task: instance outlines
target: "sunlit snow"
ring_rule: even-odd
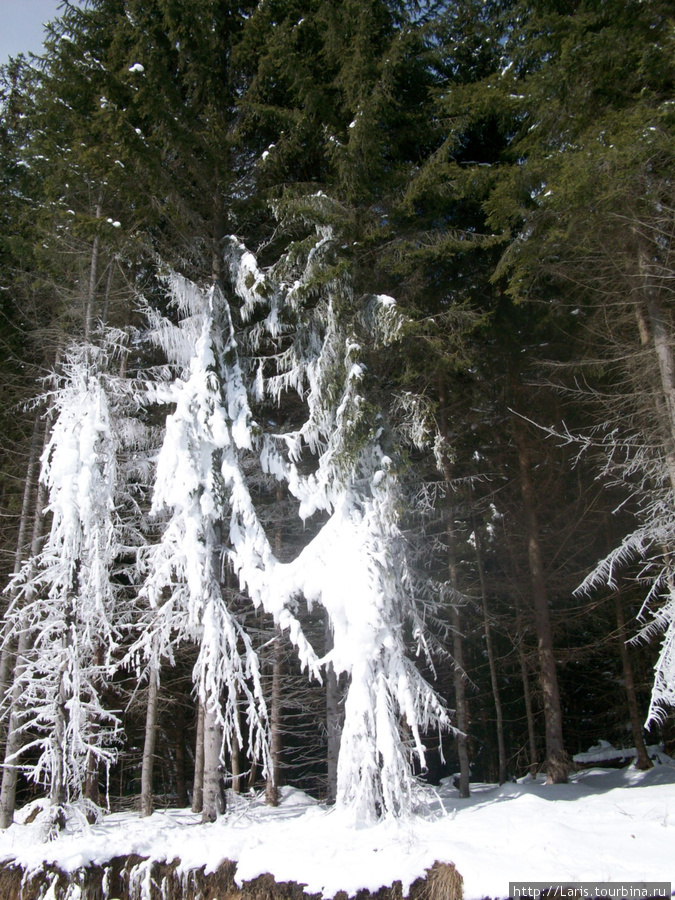
[[[49,844],[41,843],[39,820],[29,825],[14,824],[0,836],[0,856],[34,869],[49,860],[67,870],[133,853],[159,860],[181,859],[181,869],[204,866],[211,872],[225,859],[236,861],[239,884],[269,871],[278,881],[295,881],[306,885],[305,890],[329,898],[342,889],[352,896],[361,888],[373,890],[400,879],[404,891],[436,861],[453,862],[463,877],[465,900],[508,897],[508,882],[520,879],[558,881],[675,881],[675,766],[670,762],[646,772],[592,768],[572,776],[569,785],[548,786],[529,777],[506,785],[473,784],[470,800],[459,800],[457,790],[448,784],[429,789],[420,813],[399,821],[389,820],[367,827],[353,828],[339,812],[331,811],[295,789],[284,787],[279,808],[265,807],[261,794],[239,797],[229,794],[229,811],[214,824],[204,825],[188,810],[166,810],[144,820],[131,813],[116,813],[78,834],[65,834]]]

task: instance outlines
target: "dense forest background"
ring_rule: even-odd
[[[265,786],[270,804],[286,782],[371,817],[414,806],[416,771],[431,780],[456,771],[465,796],[472,780],[498,781],[543,769],[551,782],[565,781],[572,755],[601,740],[636,749],[640,767],[650,766],[645,742],[674,746],[675,363],[673,357],[675,81],[675,17],[663,0],[419,0],[86,0],[82,8],[65,3],[39,59],[13,59],[0,73],[1,528],[4,624],[1,668],[4,760],[0,826],[11,823],[14,808],[47,791],[58,828],[70,803],[95,816],[97,806],[191,804],[209,820],[224,810],[225,791]]]

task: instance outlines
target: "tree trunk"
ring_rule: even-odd
[[[153,787],[153,781],[157,725],[159,682],[159,674],[155,667],[151,665],[149,670],[148,691],[146,713],[145,736],[142,761],[141,782],[141,817],[151,816],[154,810]]]
[[[536,499],[531,476],[529,452],[521,418],[516,415],[513,419],[513,433],[518,452],[522,495],[528,545],[528,556],[532,586],[535,624],[537,636],[541,686],[542,690],[546,733],[546,762],[547,784],[566,783],[569,764],[564,747],[561,709],[543,561],[541,552],[538,520],[536,510]]]
[[[70,715],[69,702],[73,697],[71,680],[68,665],[69,649],[72,645],[72,631],[74,623],[74,614],[72,610],[66,617],[64,633],[62,640],[62,649],[66,650],[60,670],[59,686],[53,735],[51,739],[52,751],[52,762],[50,792],[50,802],[52,807],[57,808],[61,807],[68,802],[68,791],[66,766],[67,746],[67,734]],[[74,606],[75,596],[71,595],[67,600]],[[77,580],[77,565],[74,580],[74,586]]]
[[[16,766],[16,757],[23,743],[23,734],[19,731],[21,698],[23,691],[21,676],[25,663],[25,657],[30,649],[31,637],[24,622],[19,633],[18,646],[11,697],[9,723],[5,750],[2,783],[0,790],[0,828],[7,828],[12,823],[16,800],[16,790],[19,770]],[[42,542],[44,523],[44,508],[46,504],[46,489],[42,482],[38,483],[31,546],[31,558],[36,560]]]
[[[281,629],[275,625],[275,636],[273,641],[272,660],[272,684],[269,708],[270,740],[270,769],[267,774],[266,784],[265,801],[267,805],[277,807],[279,800],[279,791],[281,772],[282,740],[282,706],[281,702],[282,686],[282,665],[283,661]],[[281,520],[279,518],[275,527],[275,555],[280,558],[283,536]],[[278,483],[276,489],[277,511],[283,498],[282,485]]]
[[[269,712],[270,734],[270,758],[271,768],[267,776],[265,798],[266,805],[277,806],[279,798],[278,791],[280,785],[282,746],[282,736],[281,732],[282,724],[282,674],[283,652],[281,631],[277,625],[273,646],[273,654],[272,685]]]
[[[13,570],[14,575],[18,574],[26,556],[28,532],[31,516],[34,511],[34,504],[37,500],[37,479],[39,472],[38,464],[39,460],[41,421],[40,415],[36,414],[34,422],[29,451],[29,457],[25,480]],[[2,633],[2,650],[0,656],[0,703],[3,703],[9,684],[16,646],[16,641],[8,640],[11,629],[11,622],[6,621]],[[10,592],[10,605],[14,598],[15,592]]]
[[[332,662],[326,666],[326,717],[327,739],[327,802],[333,804],[337,796],[337,776],[341,731],[341,720],[339,706],[339,682]],[[328,653],[332,648],[333,644],[328,617],[326,617],[325,634],[325,652]]]
[[[649,757],[644,741],[642,725],[643,720],[639,713],[633,668],[627,644],[627,632],[622,597],[617,591],[615,595],[615,605],[617,621],[618,640],[623,669],[624,683],[632,733],[637,756],[636,767],[641,770],[646,770],[652,768],[653,764]]]
[[[453,678],[455,692],[456,714],[458,733],[456,740],[460,771],[459,796],[464,799],[470,797],[470,764],[468,748],[468,705],[466,695],[466,673],[464,668],[462,622],[461,611],[456,599],[452,600],[453,656],[454,667]],[[449,493],[452,489],[452,472],[448,457],[444,452],[441,466],[448,493],[445,508],[449,581],[454,592],[459,593],[458,587],[459,581],[456,560],[454,518],[454,510],[450,502]],[[444,379],[439,375],[439,409],[441,438],[447,441],[448,429],[446,415],[446,396]]]
[[[530,761],[529,766],[532,777],[536,775],[538,766],[537,757],[535,722],[534,718],[527,660],[524,648],[524,634],[520,609],[518,608],[516,620],[517,642],[518,655],[519,657],[528,731],[529,753]]]
[[[232,781],[232,789],[235,794],[240,794],[242,787],[241,760],[241,748],[239,744],[238,734],[240,733],[240,717],[239,706],[237,702],[235,715],[236,715],[237,728],[232,736],[231,759]]]
[[[204,770],[204,705],[198,700],[198,710],[196,730],[195,757],[195,768],[193,786],[192,810],[195,814],[202,812],[203,806]]]
[[[114,270],[112,260],[108,266],[106,280],[106,284],[104,293],[100,319],[103,326],[107,324],[109,300]]]
[[[453,660],[454,664],[453,677],[455,693],[456,715],[457,726],[459,730],[456,740],[460,770],[459,791],[460,798],[468,798],[470,794],[470,764],[468,748],[468,705],[466,695],[466,686],[467,678],[464,666],[463,653],[463,641],[461,608],[455,598],[452,609],[453,647]],[[448,566],[451,586],[456,593],[458,590],[458,579],[455,548],[455,538],[452,507],[448,506],[447,512]]]
[[[481,537],[474,516],[473,521],[476,556],[481,592],[484,623],[484,629],[493,696],[495,705],[498,748],[499,770],[498,780],[500,785],[506,781],[507,773],[507,766],[503,722],[503,713],[500,696],[497,670],[489,616]]]
[[[93,241],[90,265],[89,281],[87,293],[85,300],[84,327],[84,339],[85,343],[90,342],[93,325],[93,318],[97,284],[98,278],[98,266],[100,246],[100,239],[98,234],[96,234]],[[95,217],[98,221],[101,217],[101,200],[100,197],[95,209]]]
[[[671,489],[675,490],[675,425],[673,421],[673,412],[672,355],[666,332],[662,314],[656,302],[647,303],[640,299],[634,304],[641,345],[653,351],[658,364],[661,389],[654,397],[654,404],[657,418],[663,437],[665,448],[665,458]]]
[[[186,776],[185,741],[185,718],[184,707],[180,701],[176,705],[175,730],[174,746],[175,754],[175,768],[177,801],[179,808],[186,808],[189,804]]]
[[[460,798],[468,798],[470,794],[470,765],[467,741],[468,723],[468,706],[466,698],[466,674],[464,669],[463,652],[462,618],[460,607],[455,604],[452,615],[453,637],[454,679],[457,726],[460,732],[457,736],[457,747],[460,769],[459,794]]]
[[[100,791],[99,787],[100,773],[99,760],[95,753],[90,750],[87,760],[87,769],[84,790],[84,797],[97,806],[100,806]],[[96,647],[94,657],[94,663],[99,670],[103,663],[104,657],[104,647],[99,643]],[[100,697],[101,692],[104,688],[100,677],[96,676],[94,683],[97,693]],[[94,720],[91,722],[92,732],[99,729],[101,723]],[[96,814],[92,811],[94,818]]]
[[[84,797],[99,807],[101,800],[99,783],[100,777],[99,762],[97,756],[90,750],[87,760],[87,771],[84,792]]]
[[[218,720],[217,709],[218,698],[208,695],[204,702],[204,736],[203,740],[204,754],[203,798],[202,817],[202,823],[213,822],[225,811],[225,798],[222,782],[222,757],[223,736],[221,724]]]
[[[231,753],[232,785],[233,794],[241,794],[242,775],[241,777],[241,761],[240,748],[237,742],[236,734],[234,735]]]
[[[18,772],[16,755],[20,750],[23,742],[22,735],[19,730],[20,720],[20,700],[23,688],[21,678],[24,665],[25,655],[30,646],[29,630],[25,627],[20,631],[13,687],[11,695],[11,709],[8,727],[8,735],[5,749],[4,764],[0,794],[0,829],[6,829],[12,824],[15,807]]]

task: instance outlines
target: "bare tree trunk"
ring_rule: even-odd
[[[272,684],[269,711],[270,737],[270,769],[267,773],[265,799],[267,805],[277,807],[279,800],[279,791],[281,772],[282,740],[282,706],[281,702],[282,686],[282,665],[283,661],[281,629],[275,625],[275,636],[273,641],[272,660]],[[275,529],[275,552],[278,559],[281,551],[283,535],[281,521],[278,519]],[[276,493],[277,510],[283,497],[281,484],[277,484]]]
[[[40,415],[36,414],[34,422],[29,451],[29,457],[25,481],[14,562],[13,574],[17,575],[21,569],[28,548],[27,544],[28,532],[31,516],[34,511],[33,505],[36,501],[39,454],[40,446],[41,420]],[[2,633],[2,650],[0,656],[0,704],[4,704],[4,700],[9,684],[16,646],[16,641],[10,642],[8,638],[11,628],[11,622],[6,621]],[[15,595],[13,591],[10,595],[10,605]]]
[[[114,273],[114,269],[112,261],[108,264],[106,283],[100,317],[102,324],[105,326],[107,322],[109,301],[113,275]]]
[[[660,425],[665,443],[665,459],[671,488],[675,491],[675,382],[673,358],[663,313],[655,297],[646,302],[641,298],[634,304],[641,345],[653,351],[657,361],[661,386],[661,392],[655,396],[655,408],[658,421]]]
[[[638,252],[640,274],[642,279],[642,294],[646,308],[653,347],[659,367],[661,386],[667,410],[669,430],[673,442],[675,445],[675,358],[671,347],[672,329],[667,322],[658,287],[653,286],[649,250],[641,240]],[[641,314],[639,301],[638,306],[638,315]]]
[[[154,810],[153,781],[157,727],[158,698],[159,688],[159,673],[153,665],[149,668],[144,747],[142,760],[141,783],[141,817],[151,816]]]
[[[227,233],[223,205],[223,199],[220,188],[221,182],[218,163],[214,170],[212,218],[211,231],[212,280],[214,284],[222,286],[223,268],[223,252],[222,241]]]
[[[454,605],[452,614],[453,636],[454,677],[457,726],[460,732],[457,736],[457,747],[460,769],[459,798],[468,798],[470,794],[470,765],[467,742],[468,722],[468,706],[466,698],[466,674],[464,669],[462,623],[460,606]]]
[[[468,705],[466,695],[466,684],[467,680],[463,657],[463,640],[461,608],[455,599],[452,609],[454,680],[457,725],[459,732],[456,739],[460,770],[459,797],[464,798],[470,797],[470,763],[468,749]],[[455,538],[452,507],[448,506],[447,515],[448,562],[451,588],[458,593],[458,579],[455,548]]]
[[[535,624],[537,636],[541,686],[543,697],[546,737],[546,762],[547,784],[566,783],[569,764],[563,741],[562,717],[545,578],[536,508],[536,499],[531,476],[529,452],[521,418],[513,416],[513,431],[519,459],[521,489],[528,541],[528,555],[532,586]]]
[[[202,812],[203,806],[204,770],[204,705],[198,700],[198,710],[196,730],[195,759],[195,769],[193,786],[192,812],[197,813]]]
[[[89,800],[97,806],[100,806],[101,797],[99,784],[100,774],[98,759],[94,753],[90,750],[87,760],[87,772],[84,793],[85,798]]]
[[[204,707],[204,769],[202,823],[215,822],[219,815],[225,811],[225,798],[222,782],[222,756],[223,737],[222,728],[218,720],[217,709],[218,698],[209,695],[205,698]]]
[[[183,705],[179,702],[176,706],[174,742],[177,803],[179,808],[186,808],[189,804],[186,779],[185,742],[185,714]]]
[[[517,646],[520,665],[528,731],[529,753],[530,761],[529,766],[532,777],[536,775],[538,764],[537,759],[536,734],[527,661],[523,643],[524,639],[520,609],[518,609],[516,621],[517,641]]]
[[[282,739],[281,731],[282,725],[282,709],[281,700],[283,651],[281,630],[276,626],[276,633],[273,643],[272,660],[273,664],[272,677],[272,686],[269,711],[270,733],[270,756],[271,768],[267,776],[265,798],[266,805],[277,806],[279,798],[278,791],[280,784],[281,771]]]
[[[16,764],[16,757],[23,743],[23,736],[19,729],[22,688],[21,677],[25,664],[25,658],[31,646],[31,637],[26,623],[24,621],[20,629],[11,700],[7,739],[4,758],[4,764],[0,794],[0,828],[7,828],[12,822],[15,808],[18,771]],[[46,504],[46,488],[42,483],[38,483],[31,546],[31,558],[35,559],[40,551],[44,526],[44,508]]]
[[[327,800],[330,804],[335,802],[337,795],[337,781],[338,761],[342,726],[339,708],[339,683],[333,664],[329,663],[326,667],[326,717],[327,739]],[[328,617],[326,617],[325,634],[325,653],[329,652],[333,644]]]
[[[470,797],[470,764],[468,748],[468,705],[466,695],[466,675],[463,658],[463,640],[461,611],[456,599],[453,597],[452,614],[453,640],[453,659],[454,665],[453,676],[455,695],[457,728],[459,732],[456,741],[460,770],[459,797],[464,798]],[[459,583],[456,559],[454,519],[454,511],[450,501],[449,493],[452,489],[452,472],[448,457],[444,454],[442,458],[442,469],[448,493],[445,512],[446,516],[446,526],[449,581],[454,592],[459,593]],[[439,376],[439,397],[440,429],[443,440],[447,440],[448,430],[446,415],[446,401],[445,386],[442,376]]]
[[[99,788],[100,770],[98,757],[91,751],[89,751],[87,762],[87,770],[84,788],[84,797],[97,806],[100,806],[100,792]],[[94,661],[97,668],[100,668],[104,659],[104,651],[103,646],[99,643],[96,647],[94,657]],[[99,696],[103,687],[100,677],[96,676],[94,683]],[[101,723],[94,720],[91,723],[92,730],[98,730]],[[93,821],[96,814],[92,811]]]
[[[637,756],[636,767],[641,770],[648,770],[654,766],[649,756],[644,741],[642,725],[643,720],[639,713],[633,668],[627,644],[628,639],[623,605],[621,595],[617,592],[615,596],[615,605],[617,621],[618,639],[624,678],[624,683],[632,733]]]
[[[231,754],[232,784],[232,789],[235,794],[240,794],[241,792],[242,779],[241,774],[241,762],[240,749],[235,735],[233,738],[233,742]]]
[[[238,734],[240,731],[240,718],[239,705],[237,703],[235,716],[236,715],[237,728],[232,736],[231,759],[232,781],[232,789],[235,794],[240,794],[242,787],[241,762],[241,748],[239,743]]]
[[[98,277],[98,266],[100,247],[100,239],[98,233],[94,236],[90,266],[90,271],[88,289],[85,304],[84,339],[85,343],[90,342],[93,323],[93,317]],[[101,200],[100,197],[95,209],[95,216],[97,220],[101,218]]]
[[[516,586],[521,580],[521,576],[517,560],[512,549],[508,531],[504,527],[503,532],[503,538],[508,550],[508,557],[512,571],[512,581],[514,588],[516,618],[515,622],[516,638],[515,642],[519,659],[528,733],[529,755],[529,767],[531,776],[535,778],[538,768],[538,759],[535,722],[530,684],[530,670],[525,649],[525,631],[523,626],[521,596],[520,592]]]
[[[5,829],[12,824],[15,807],[18,772],[16,756],[22,745],[22,736],[19,730],[20,720],[19,704],[23,686],[21,680],[25,657],[30,645],[29,630],[24,626],[20,632],[14,681],[11,697],[11,711],[8,728],[8,734],[5,751],[2,781],[2,787],[0,791],[0,828]]]
[[[495,705],[498,748],[499,770],[498,776],[500,785],[506,781],[507,773],[507,766],[503,722],[503,713],[500,696],[497,670],[489,616],[486,583],[483,562],[482,542],[474,515],[473,520],[476,556],[481,592],[484,623],[484,629],[493,696]]]
[[[73,644],[73,631],[75,620],[75,606],[78,588],[80,563],[78,559],[75,563],[68,599],[69,609],[65,617],[65,626],[62,638],[62,649],[66,650],[61,666],[54,729],[51,741],[53,762],[51,771],[50,800],[51,805],[56,811],[55,825],[62,827],[65,823],[58,809],[68,802],[68,791],[66,759],[67,755],[67,735],[70,716],[69,703],[73,697],[73,689],[68,670],[69,649]]]

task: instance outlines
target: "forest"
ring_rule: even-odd
[[[422,783],[453,775],[463,798],[475,782],[499,782],[542,771],[551,785],[565,783],[577,755],[604,740],[643,770],[652,766],[649,747],[675,750],[675,10],[667,0],[88,0],[64,0],[39,57],[17,57],[0,69],[0,526],[2,585],[0,828],[8,828],[20,806],[46,796],[54,834],[74,808],[93,822],[105,811],[189,807],[213,823],[237,794],[258,790],[273,807],[287,784],[369,823],[414,809]]]

